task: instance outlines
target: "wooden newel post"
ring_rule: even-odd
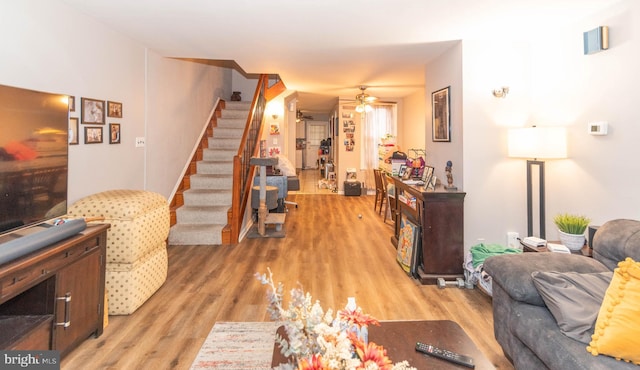
[[[249,160],[251,165],[256,165],[260,167],[259,195],[258,222],[258,232],[260,236],[265,236],[266,232],[266,226],[265,222],[267,218],[268,211],[266,203],[266,166],[272,166],[278,163],[278,158],[265,158],[253,157]]]

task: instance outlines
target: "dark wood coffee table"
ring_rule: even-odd
[[[417,369],[469,369],[466,367],[454,364],[440,359],[427,356],[415,351],[415,345],[418,341],[472,357],[475,364],[475,369],[495,369],[492,363],[483,354],[457,323],[449,320],[435,320],[433,321],[383,321],[380,326],[369,327],[369,341],[381,345],[385,348],[390,359],[395,363],[406,360]],[[279,347],[275,344],[272,362],[272,367],[282,363],[287,361],[281,354]],[[278,331],[283,334],[282,327]]]

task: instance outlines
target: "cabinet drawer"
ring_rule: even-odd
[[[31,285],[41,276],[36,269],[32,268],[22,270],[18,271],[2,279],[0,283],[0,300],[4,301],[6,297],[16,295],[24,291],[27,287]]]
[[[39,266],[40,274],[45,275],[51,273],[89,253],[94,250],[99,248],[98,241],[97,239],[89,239],[62,252],[56,255]]]

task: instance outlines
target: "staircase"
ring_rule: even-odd
[[[202,160],[196,162],[196,173],[190,176],[188,189],[183,192],[184,205],[176,209],[176,224],[171,227],[168,241],[170,245],[222,245],[222,229],[227,223],[227,213],[232,204],[233,168],[233,157],[237,153],[250,110],[251,102],[233,102],[225,102],[225,108],[221,111],[221,115],[217,120],[217,126],[213,128],[213,134],[208,139],[208,147],[202,151]]]

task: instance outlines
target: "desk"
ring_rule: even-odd
[[[490,360],[481,352],[458,324],[449,320],[434,320],[430,321],[383,321],[380,326],[369,327],[369,340],[384,347],[387,351],[389,357],[394,364],[407,359],[408,363],[417,369],[465,369],[466,367],[450,363],[446,361],[427,356],[415,351],[415,345],[418,341],[469,356],[474,359],[475,369],[495,369]],[[287,361],[281,354],[278,346],[274,344],[274,352],[272,360],[272,367]],[[282,327],[277,330],[281,335],[285,332]]]

